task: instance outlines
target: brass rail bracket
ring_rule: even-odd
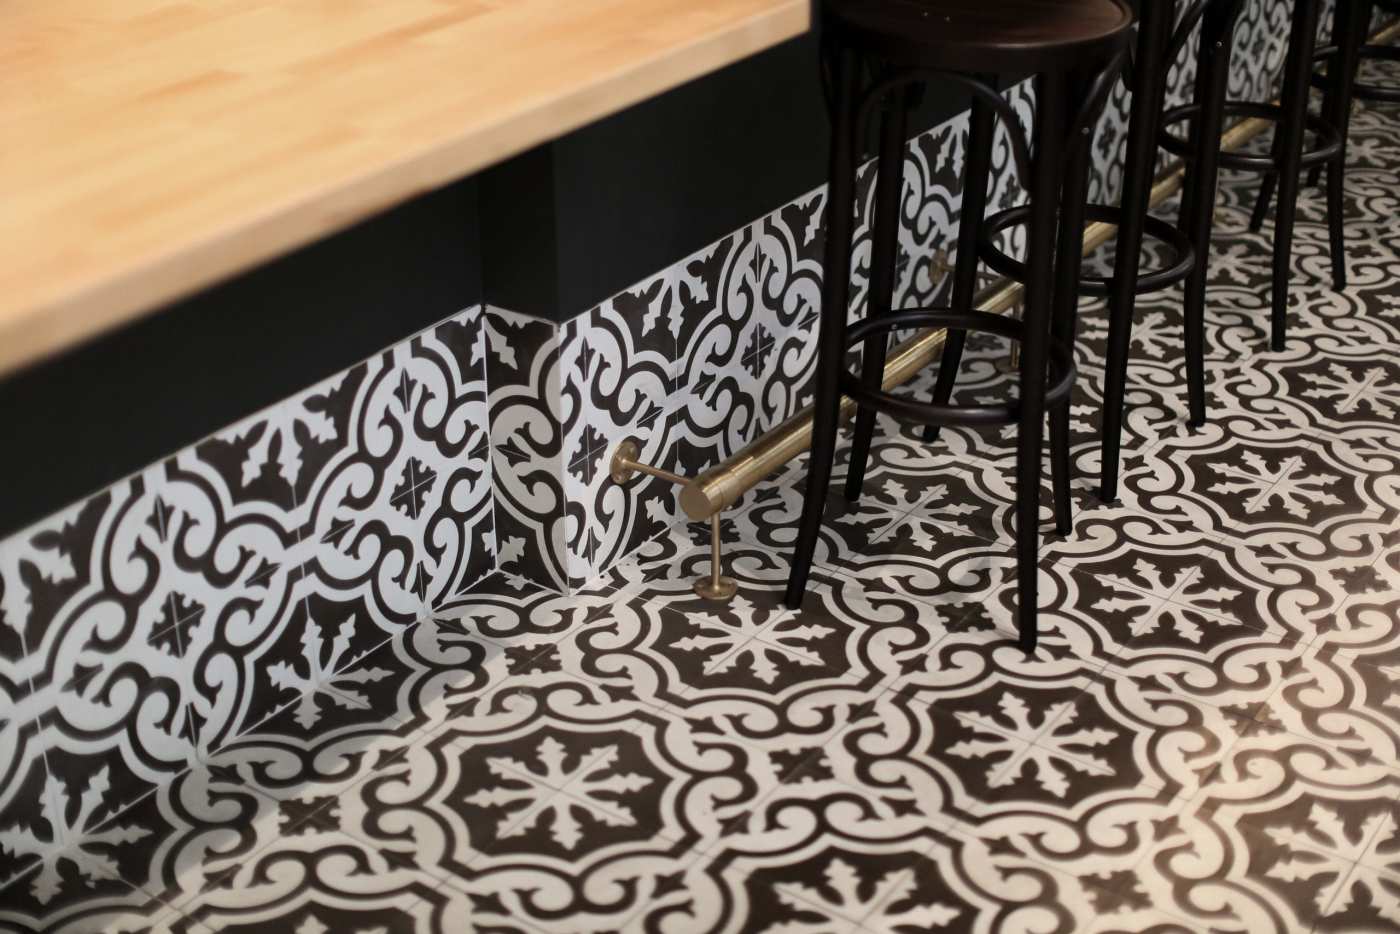
[[[620,485],[627,484],[641,472],[637,468],[640,449],[634,440],[628,439],[619,443],[610,462],[610,477],[613,482]]]
[[[734,579],[723,575],[722,536],[722,513],[718,512],[711,516],[711,569],[710,574],[695,581],[693,587],[696,594],[703,599],[718,602],[727,602],[737,594],[738,585]]]
[[[696,580],[693,586],[695,593],[703,599],[718,602],[727,602],[737,594],[738,585],[734,579],[723,575],[722,534],[722,510],[716,510],[709,515],[711,542],[711,565],[709,574]],[[620,485],[627,484],[642,473],[684,487],[692,482],[687,478],[653,466],[640,461],[640,447],[635,439],[624,439],[615,449],[609,463],[609,475],[612,481]]]

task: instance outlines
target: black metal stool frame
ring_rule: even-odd
[[[801,606],[816,549],[834,460],[841,394],[850,394],[859,406],[845,494],[854,501],[861,493],[877,410],[929,424],[1018,424],[1016,525],[1017,529],[1018,626],[1022,648],[1033,650],[1037,641],[1038,510],[1046,410],[1063,411],[1063,419],[1052,418],[1051,433],[1057,526],[1067,534],[1070,521],[1068,427],[1069,392],[1074,378],[1072,351],[1082,246],[1084,193],[1087,186],[1091,127],[1110,89],[1124,50],[1092,69],[1038,73],[1033,159],[1021,125],[997,91],[978,78],[920,66],[900,68],[868,90],[860,91],[860,52],[837,41],[823,45],[830,61],[833,115],[820,345],[815,390],[813,439],[806,495],[785,598],[789,608]],[[956,81],[973,90],[971,127],[952,308],[892,309],[904,152],[907,93],[931,75]],[[1018,398],[1001,406],[947,406],[902,399],[881,391],[889,332],[905,328],[947,326],[950,341],[969,328],[991,330],[1022,341]],[[984,208],[995,115],[1007,117],[1017,163],[1031,196],[1027,294],[1021,321],[971,310],[977,261],[975,245]],[[868,320],[849,330],[847,322],[857,140],[866,119],[882,104]],[[850,343],[865,342],[860,378],[845,371],[845,354]],[[1084,102],[1077,114],[1069,110],[1075,100]]]

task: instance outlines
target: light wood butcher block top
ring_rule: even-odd
[[[809,0],[6,0],[0,7],[0,373],[8,372],[412,197],[799,34],[809,26]]]

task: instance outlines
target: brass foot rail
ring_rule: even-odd
[[[628,483],[639,471],[681,485],[679,503],[690,520],[711,522],[712,573],[696,582],[695,592],[706,599],[728,600],[735,594],[735,581],[723,576],[720,537],[722,513],[763,480],[810,448],[812,427],[811,407],[806,407],[718,465],[691,479],[638,462],[638,443],[629,439],[620,443],[611,460],[611,477],[617,483]],[[944,342],[945,330],[924,330],[893,348],[887,362],[882,387],[887,391],[907,383],[934,361]],[[1022,284],[1003,279],[982,292],[974,305],[978,310],[1006,315],[1019,305],[1023,290]],[[1238,149],[1271,127],[1270,121],[1251,117],[1236,124],[1222,134],[1222,150]],[[1155,208],[1180,190],[1184,177],[1184,166],[1177,164],[1165,171],[1153,186],[1149,205]],[[1112,238],[1116,226],[1098,221],[1085,226],[1084,251],[1087,255]],[[1400,21],[1381,29],[1371,40],[1379,45],[1400,36]],[[839,413],[843,424],[855,415],[855,401],[843,396]],[[939,268],[946,274],[947,260]]]

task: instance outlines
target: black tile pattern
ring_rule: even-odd
[[[706,528],[675,526],[568,594],[502,572],[438,605],[422,624],[401,626],[373,588],[321,589],[316,517],[292,494],[285,524],[252,524],[232,550],[236,594],[285,590],[287,637],[259,643],[260,672],[292,682],[319,665],[315,687],[268,711],[230,707],[248,728],[193,757],[170,712],[239,677],[236,633],[273,613],[258,601],[217,602],[218,590],[143,572],[194,512],[157,470],[66,514],[19,559],[18,634],[48,656],[6,653],[4,690],[14,699],[0,825],[0,930],[301,931],[1333,931],[1400,931],[1400,431],[1382,409],[1394,398],[1386,362],[1399,358],[1397,219],[1385,206],[1400,177],[1392,157],[1356,166],[1349,194],[1350,228],[1374,246],[1358,250],[1356,285],[1343,294],[1300,282],[1294,343],[1275,354],[1259,326],[1256,289],[1237,275],[1267,251],[1268,237],[1235,232],[1250,189],[1228,185],[1209,325],[1213,346],[1231,353],[1211,366],[1218,418],[1199,432],[1183,427],[1179,359],[1142,340],[1134,350],[1132,444],[1121,503],[1097,504],[1085,474],[1075,535],[1044,546],[1043,645],[1033,658],[1015,649],[1008,553],[1007,445],[999,435],[952,431],[932,450],[886,423],[863,506],[833,513],[811,595],[796,613],[780,606],[801,465],[766,484],[725,528],[727,559],[742,592],[725,607],[696,600],[689,583],[709,566]],[[1078,465],[1089,471],[1100,378],[1089,306]],[[596,449],[614,422],[561,416],[558,445]],[[1396,137],[1390,112],[1365,110],[1356,120],[1361,152]],[[334,661],[346,620],[366,620],[384,644]],[[998,348],[977,348],[969,386],[996,389]],[[222,514],[266,516],[280,472],[268,470],[257,510],[221,501]],[[1144,310],[1171,349],[1173,295]],[[408,471],[411,492],[450,468],[425,457]],[[102,712],[119,707],[137,712],[113,746]],[[119,642],[142,667],[139,685],[103,647]],[[607,394],[625,409],[650,394],[623,381]],[[65,609],[85,593],[110,616],[76,617]],[[206,637],[218,649],[204,665],[178,664]],[[304,557],[269,570],[257,557],[280,548]],[[1326,243],[1310,202],[1305,243]],[[616,337],[633,348],[664,337],[645,331]],[[185,550],[203,555],[213,546],[186,531]],[[83,633],[76,643],[46,634],[65,625]]]

